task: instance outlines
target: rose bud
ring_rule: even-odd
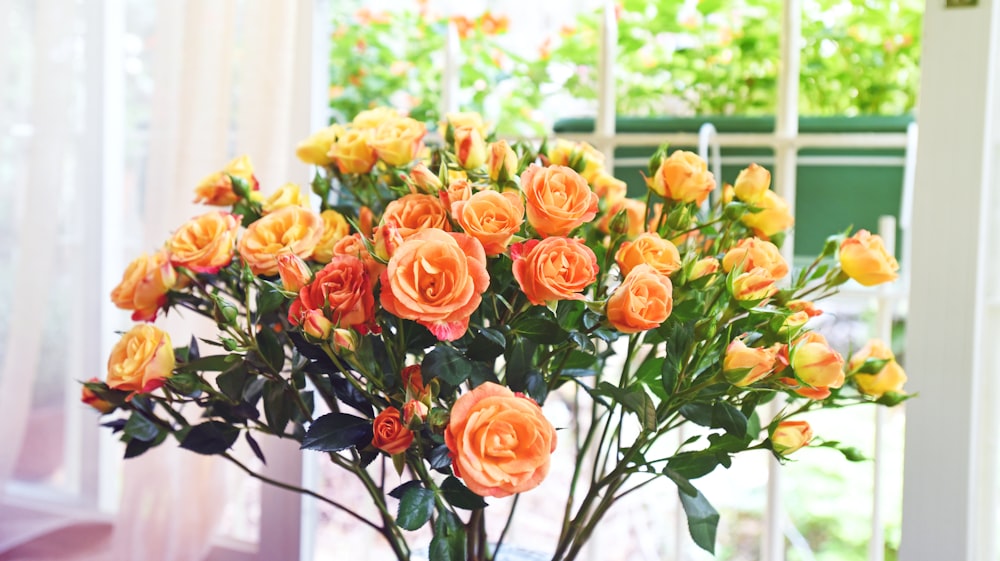
[[[793,421],[781,421],[770,435],[773,450],[778,454],[782,456],[786,456],[809,444],[812,437],[812,430],[807,421]]]
[[[102,414],[107,414],[114,410],[115,406],[97,396],[91,389],[84,385],[81,392],[81,402],[82,402],[94,408]],[[95,377],[88,380],[88,383],[100,383],[99,379]]]
[[[284,290],[297,293],[300,289],[311,281],[313,274],[306,262],[292,252],[280,253],[276,258],[277,259],[278,271]]]
[[[736,338],[727,347],[723,364],[723,370],[728,380],[734,385],[740,387],[748,386],[764,378],[772,372],[775,365],[777,348],[755,348],[747,347],[743,340]]]
[[[470,127],[464,127],[454,129],[455,147],[455,154],[460,165],[465,169],[475,169],[484,165],[487,156],[486,151],[486,145],[482,135],[478,129]]]
[[[334,328],[332,338],[334,349],[338,351],[353,352],[357,349],[358,343],[358,336],[355,330],[343,328]]]
[[[862,393],[877,399],[886,393],[900,393],[907,379],[905,372],[897,362],[890,348],[880,340],[875,339],[867,342],[865,346],[853,355],[848,364],[848,370],[854,372],[861,368],[868,359],[877,359],[888,360],[878,372],[873,374],[859,373],[852,377]]]
[[[860,230],[853,236],[844,240],[840,246],[839,259],[843,272],[848,276],[864,286],[873,286],[898,279],[897,271],[899,266],[895,258],[888,254],[880,236],[871,234],[865,230]]]
[[[513,150],[505,140],[500,140],[489,145],[487,157],[487,166],[490,179],[494,182],[500,182],[507,181],[516,176],[518,161],[517,156]]]
[[[304,332],[315,339],[323,341],[328,339],[333,328],[333,323],[326,317],[321,309],[314,309],[306,312],[302,319],[301,327]]]
[[[734,192],[736,197],[742,201],[753,204],[758,203],[769,189],[771,180],[771,174],[767,169],[760,166],[754,162],[740,172],[734,184]]]
[[[713,257],[705,257],[694,263],[688,280],[696,280],[710,274],[716,273],[720,267],[719,261]]]
[[[425,420],[429,411],[428,406],[420,401],[414,400],[409,400],[403,405],[402,416],[405,426],[411,429],[419,427]]]
[[[438,176],[430,171],[425,164],[421,163],[415,166],[410,170],[409,175],[410,182],[422,193],[432,194],[437,192],[444,186]]]
[[[816,389],[841,387],[845,378],[844,369],[844,361],[840,354],[830,347],[825,338],[821,334],[814,332],[808,332],[797,339],[792,346],[790,353],[791,366],[799,379],[809,386]]]

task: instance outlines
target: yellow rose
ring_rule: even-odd
[[[669,157],[663,160],[655,174],[650,185],[654,192],[665,198],[680,202],[702,204],[716,185],[715,179],[712,173],[707,170],[707,163],[698,155],[689,151],[676,150]]]
[[[266,214],[288,206],[297,206],[309,209],[311,206],[308,194],[304,193],[299,185],[292,183],[286,183],[281,186],[271,195],[261,201],[263,213]]]
[[[183,267],[199,273],[213,274],[230,263],[232,259],[236,237],[241,223],[237,216],[227,212],[213,211],[194,218],[182,225],[167,242],[171,261],[174,266]]]
[[[886,251],[881,237],[877,235],[871,235],[867,230],[860,230],[853,236],[844,240],[840,245],[839,260],[844,273],[859,283],[865,286],[873,286],[898,279],[897,271],[899,266],[895,258]]]
[[[378,127],[387,122],[393,121],[401,118],[398,112],[394,109],[386,107],[379,107],[360,112],[352,121],[353,128],[364,129],[373,129]]]
[[[344,174],[361,174],[368,173],[373,167],[377,160],[376,154],[370,145],[371,131],[360,129],[351,129],[337,139],[330,149],[329,156],[337,165],[340,172]]]
[[[309,259],[322,236],[323,230],[323,221],[320,216],[301,207],[289,206],[266,215],[251,224],[246,230],[239,243],[238,250],[241,257],[250,267],[253,273],[259,275],[274,275],[278,273],[277,255],[284,252],[290,252],[304,259]]]
[[[809,443],[813,436],[811,426],[805,421],[781,421],[771,433],[770,437],[773,449],[778,455],[786,456],[800,449]]]
[[[585,142],[573,142],[557,139],[549,148],[547,155],[551,165],[567,166],[579,171],[580,175],[584,177],[590,184],[594,184],[599,174],[604,171],[604,155],[593,146]]]
[[[479,135],[484,138],[488,135],[488,126],[483,120],[481,114],[474,112],[454,112],[447,114],[445,125],[453,129],[464,128],[472,128],[478,131]]]
[[[177,276],[166,252],[162,251],[152,255],[142,254],[128,265],[119,284],[112,291],[111,300],[118,308],[133,311],[132,321],[153,321],[159,310],[167,302],[167,292],[177,284]]]
[[[769,189],[771,178],[771,174],[767,169],[760,166],[753,162],[750,166],[741,171],[737,177],[734,187],[734,193],[736,197],[742,201],[756,205],[764,196]]]
[[[330,209],[322,211],[320,215],[324,225],[322,235],[313,252],[312,259],[320,263],[328,263],[333,257],[335,244],[350,233],[350,227],[345,217],[335,210]]]
[[[318,131],[299,143],[296,148],[296,156],[305,163],[320,166],[328,166],[332,163],[329,156],[330,149],[338,137],[346,132],[346,129],[340,125],[335,124]]]
[[[195,189],[195,203],[201,203],[216,206],[229,206],[234,204],[240,199],[239,195],[234,192],[230,175],[246,180],[251,191],[259,190],[259,184],[254,175],[253,167],[249,157],[244,155],[229,162],[222,170],[206,176]]]
[[[754,205],[761,210],[754,212],[747,212],[741,217],[741,221],[748,227],[752,229],[755,235],[761,238],[766,239],[791,228],[794,223],[794,218],[786,201],[778,195],[768,189]]]
[[[890,348],[880,340],[875,339],[867,342],[865,346],[853,355],[848,364],[848,371],[857,371],[869,358],[889,360],[876,374],[855,374],[853,377],[859,389],[862,393],[873,397],[877,399],[887,392],[900,393],[907,380],[907,376],[901,366],[896,362],[895,357]]]
[[[110,388],[131,392],[148,393],[162,386],[166,379],[172,376],[175,360],[171,340],[168,333],[152,325],[142,324],[134,327],[122,337],[112,350],[108,363],[107,383]]]
[[[373,139],[370,144],[379,159],[389,165],[398,167],[407,165],[414,160],[422,147],[426,129],[422,123],[407,117],[382,123],[375,131]]]

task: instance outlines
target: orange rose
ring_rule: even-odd
[[[307,313],[319,310],[337,327],[356,329],[363,333],[378,331],[374,320],[375,304],[372,288],[364,263],[357,257],[337,255],[322,270],[318,271],[311,282],[300,290],[297,298],[289,307],[288,322],[297,326],[305,319]]]
[[[172,376],[175,363],[174,352],[169,334],[153,325],[142,324],[134,327],[124,335],[112,349],[108,362],[107,384],[110,388],[131,392],[148,393],[162,386],[166,379]]]
[[[632,269],[621,284],[609,298],[607,304],[607,316],[610,323],[619,331],[625,333],[634,333],[659,327],[669,316],[672,310],[672,284],[669,278],[659,273],[648,264],[639,264]]]
[[[461,201],[467,201],[471,198],[473,190],[471,185],[467,179],[463,178],[451,181],[447,187],[438,193],[439,197],[446,208],[452,209],[454,204]]]
[[[783,278],[788,272],[788,266],[777,247],[772,243],[756,238],[747,238],[742,240],[725,254],[722,261],[722,267],[727,273],[737,269],[741,271],[748,271],[759,267],[765,269],[776,280]]]
[[[81,402],[94,408],[102,414],[107,414],[114,410],[116,406],[102,399],[90,389],[86,386],[82,386],[81,395]],[[88,380],[88,383],[98,383],[99,381],[96,377]]]
[[[361,259],[369,273],[370,281],[373,285],[377,282],[385,266],[373,257],[365,245],[360,234],[356,233],[340,239],[334,246],[332,252],[334,256],[339,255],[348,255]]]
[[[455,155],[458,162],[464,169],[476,169],[484,165],[487,157],[487,153],[485,141],[478,129],[470,127],[461,127],[454,129]]]
[[[132,321],[154,321],[159,309],[167,303],[167,294],[177,283],[177,276],[166,252],[162,251],[152,255],[143,254],[130,263],[126,269],[120,282],[111,293],[111,300],[118,308],[133,311]]]
[[[527,201],[526,210],[529,223],[543,236],[565,236],[582,224],[593,220],[598,210],[598,196],[593,193],[585,180],[576,172],[566,166],[553,166],[545,168],[533,163],[521,176],[521,185]]]
[[[331,148],[329,154],[330,159],[336,163],[341,174],[360,174],[369,173],[378,159],[370,144],[371,138],[371,131],[362,129],[351,129],[338,138]]]
[[[853,236],[844,240],[840,245],[839,260],[844,273],[859,283],[865,286],[873,286],[898,279],[898,263],[885,249],[882,238],[877,235],[871,235],[867,230],[860,230]]]
[[[732,341],[726,350],[723,365],[723,370],[728,380],[735,386],[744,387],[754,383],[764,378],[774,370],[778,349],[777,347],[752,348],[746,346],[742,339],[737,338]]]
[[[763,195],[761,199],[753,204],[761,210],[744,213],[740,219],[745,225],[753,230],[756,236],[766,239],[792,227],[794,223],[794,217],[791,213],[787,202],[773,191],[768,190]]]
[[[516,395],[509,388],[490,382],[486,382],[458,398],[452,409],[448,426],[445,431],[445,442],[452,458],[452,466],[457,476],[462,478],[468,488],[481,496],[503,497],[527,491],[538,486],[549,472],[551,453],[555,450],[557,439],[555,430],[536,403],[528,398]]]
[[[610,207],[626,199],[627,193],[627,184],[623,181],[603,171],[596,174],[593,180],[593,189],[600,199],[605,200]]]
[[[655,174],[650,185],[654,192],[667,199],[681,202],[702,204],[716,185],[714,175],[707,170],[707,164],[701,157],[692,152],[676,150],[669,157],[663,160]]]
[[[470,197],[468,201],[459,201],[452,204],[452,214],[465,232],[481,242],[487,255],[494,256],[503,253],[514,235],[519,231],[524,219],[524,207],[520,194],[512,192],[499,193],[495,191],[482,191]]]
[[[489,145],[487,157],[487,166],[490,179],[494,182],[506,181],[516,176],[517,172],[518,160],[517,155],[505,140],[500,140]]]
[[[757,267],[740,274],[732,281],[732,294],[735,299],[741,301],[755,301],[762,300],[771,296],[777,292],[776,280],[767,270],[762,267]]]
[[[437,229],[428,229],[413,234],[394,253],[381,277],[381,302],[384,309],[393,315],[414,321],[426,327],[440,340],[453,341],[464,335],[471,315],[479,306],[482,295],[488,287],[490,278],[486,269],[486,256],[481,244],[466,234],[450,233]]]
[[[329,209],[321,212],[320,217],[323,223],[323,232],[313,252],[312,259],[320,263],[327,263],[333,258],[333,249],[335,244],[350,233],[350,227],[345,217],[335,210]]]
[[[770,437],[773,450],[778,454],[782,456],[786,456],[796,451],[805,446],[809,443],[813,436],[811,426],[805,421],[781,421],[771,433]]]
[[[303,193],[299,185],[292,183],[285,183],[279,187],[276,191],[261,202],[263,213],[266,214],[288,206],[297,206],[307,208],[311,208],[309,197],[306,193]]]
[[[596,178],[604,169],[604,155],[593,146],[585,142],[574,142],[558,139],[550,145],[547,156],[551,165],[569,167],[575,170],[579,169],[581,175],[590,183],[594,183]]]
[[[280,254],[276,257],[278,269],[278,273],[284,290],[290,292],[297,292],[311,281],[312,277],[312,272],[306,263],[300,258],[294,254],[289,252]]]
[[[742,201],[759,206],[759,203],[769,189],[771,178],[769,170],[760,166],[755,163],[751,163],[748,167],[741,171],[738,175],[733,188],[735,196]]]
[[[239,243],[238,250],[241,257],[250,267],[255,275],[275,275],[278,271],[276,258],[279,253],[290,252],[308,260],[323,235],[323,222],[319,215],[301,207],[290,206],[266,215],[254,222],[248,227]]]
[[[400,412],[396,407],[387,407],[373,420],[373,434],[372,445],[377,448],[391,455],[399,454],[405,451],[412,443],[415,436],[403,423]]]
[[[167,242],[171,262],[174,266],[183,267],[199,273],[213,274],[230,263],[232,259],[236,237],[240,226],[240,217],[227,212],[213,211],[194,218],[182,225]]]
[[[625,215],[624,234],[631,239],[637,236],[645,230],[646,204],[641,201],[625,198],[609,206],[608,210],[601,219],[597,226],[600,231],[606,234],[611,234],[611,223],[617,214],[623,210],[625,211]]]
[[[812,388],[820,389],[841,387],[845,379],[844,368],[844,361],[840,354],[831,348],[825,337],[816,332],[808,332],[797,339],[793,344],[790,350],[790,363],[798,379]]]
[[[433,228],[447,231],[451,229],[447,211],[441,200],[437,196],[421,194],[409,194],[392,201],[387,205],[382,217],[380,224],[394,223],[397,227],[401,236],[406,239],[420,231]]]
[[[632,241],[627,241],[622,243],[615,255],[615,259],[623,275],[628,275],[633,268],[641,264],[647,264],[662,275],[668,276],[680,268],[681,262],[679,253],[675,245],[669,241],[661,238],[656,233],[642,233]]]
[[[713,257],[706,257],[696,261],[692,267],[689,280],[696,280],[705,276],[716,273],[720,267],[719,261]]]
[[[880,340],[875,339],[867,342],[865,346],[853,355],[848,364],[848,370],[853,372],[861,368],[865,361],[871,358],[876,359],[885,359],[889,361],[876,374],[865,374],[861,373],[855,374],[853,378],[861,392],[877,399],[887,392],[900,393],[908,377],[900,365],[896,362],[894,354],[888,346]]]
[[[415,159],[423,145],[423,139],[426,133],[426,127],[421,123],[408,117],[382,123],[375,131],[374,138],[370,143],[378,158],[389,165],[398,167],[407,165]]]
[[[595,281],[599,270],[596,255],[582,240],[559,237],[552,237],[541,240],[532,240],[511,246],[512,270],[515,278],[525,295],[532,304],[543,305],[551,301],[566,300],[584,300],[582,292]]]
[[[251,191],[257,191],[260,187],[255,177],[252,164],[248,156],[241,156],[229,162],[221,171],[210,174],[201,181],[195,189],[195,202],[216,206],[229,206],[234,204],[241,198],[233,190],[232,182],[229,176],[234,176],[246,180]]]

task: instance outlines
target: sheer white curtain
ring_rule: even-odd
[[[150,104],[149,139],[140,188],[134,194],[139,200],[119,204],[125,213],[141,208],[141,216],[105,216],[126,224],[117,254],[96,257],[127,263],[137,251],[155,250],[175,227],[202,210],[192,204],[194,186],[206,174],[222,167],[230,158],[246,152],[254,160],[264,192],[286,181],[308,182],[308,168],[294,161],[294,142],[308,134],[310,126],[310,59],[312,23],[314,0],[278,2],[267,0],[159,0],[155,5],[151,68],[154,87]],[[1,310],[8,319],[0,321],[0,499],[18,461],[22,442],[29,438],[35,451],[61,445],[31,431],[33,382],[41,364],[50,316],[39,313],[39,303],[48,301],[61,273],[57,258],[59,236],[69,228],[62,221],[87,220],[71,210],[52,212],[68,188],[77,202],[106,191],[79,173],[89,131],[82,129],[78,145],[67,131],[74,122],[85,122],[77,94],[104,90],[86,87],[87,72],[72,55],[74,42],[96,40],[79,32],[80,14],[90,3],[67,0],[0,0],[0,22],[16,11],[32,22],[27,64],[12,54],[0,59],[0,80],[27,67],[31,74],[28,111],[2,111],[0,126],[5,129],[27,120],[32,133],[20,152],[1,144],[3,158],[25,157],[24,162],[6,162],[20,181],[0,190],[0,214],[8,224],[0,228],[8,251],[0,252],[0,274],[11,277],[10,285],[0,285]],[[169,443],[124,463],[120,505],[110,530],[49,533],[58,528],[85,522],[87,518],[40,514],[24,525],[25,512],[0,501],[0,561],[83,557],[102,560],[193,561],[208,555],[235,471],[216,458],[196,456]],[[174,314],[162,324],[179,344],[196,331],[210,334],[214,326],[198,326]],[[70,298],[105,299],[111,284],[93,294],[74,293]],[[104,9],[125,10],[127,0],[105,2]],[[99,330],[99,320],[91,317],[83,329]],[[87,368],[63,375],[81,379]],[[98,376],[101,363],[89,365]],[[96,423],[96,417],[86,416],[84,422]],[[128,327],[125,311],[120,327]]]

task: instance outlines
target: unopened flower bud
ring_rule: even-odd
[[[384,223],[374,230],[374,246],[375,256],[382,261],[388,262],[397,248],[403,243],[403,239],[398,227],[394,221],[391,220]]]
[[[335,350],[342,351],[353,352],[357,349],[358,343],[358,335],[353,329],[337,328],[333,330],[333,342]]]
[[[456,128],[454,132],[456,156],[460,165],[465,169],[475,169],[483,166],[486,160],[486,145],[482,135],[478,129],[471,127],[465,127],[463,128]]]
[[[412,184],[421,192],[427,194],[433,194],[440,190],[443,186],[442,182],[439,177],[435,174],[424,164],[420,163],[413,167],[409,173],[409,178]]]
[[[322,310],[318,309],[314,309],[307,312],[304,316],[301,326],[304,332],[315,339],[324,341],[328,339],[333,329],[333,324],[324,314]]]
[[[276,257],[279,275],[284,289],[289,292],[297,292],[311,281],[313,274],[307,264],[299,257],[295,254],[290,252],[280,254]]]
[[[778,454],[782,456],[786,456],[794,452],[807,445],[812,438],[812,430],[808,422],[804,421],[781,421],[771,434],[771,441],[773,450]]]
[[[97,410],[102,414],[107,414],[114,410],[115,406],[109,402],[101,398],[93,391],[85,385],[82,388],[81,401]],[[86,383],[100,383],[100,381],[96,378],[92,378]]]
[[[711,257],[705,257],[694,263],[688,280],[695,280],[716,272],[719,270],[720,266],[718,259]]]
[[[421,425],[427,417],[429,410],[427,405],[417,400],[410,400],[403,405],[402,414],[403,421],[406,426],[411,429],[415,429]]]
[[[761,200],[770,187],[771,175],[767,169],[760,166],[753,162],[752,164],[740,172],[735,182],[734,188],[735,196],[742,201],[750,203],[755,203]]]
[[[500,140],[489,145],[487,157],[487,166],[490,179],[495,182],[505,182],[516,176],[518,161],[515,153],[505,140]]]

